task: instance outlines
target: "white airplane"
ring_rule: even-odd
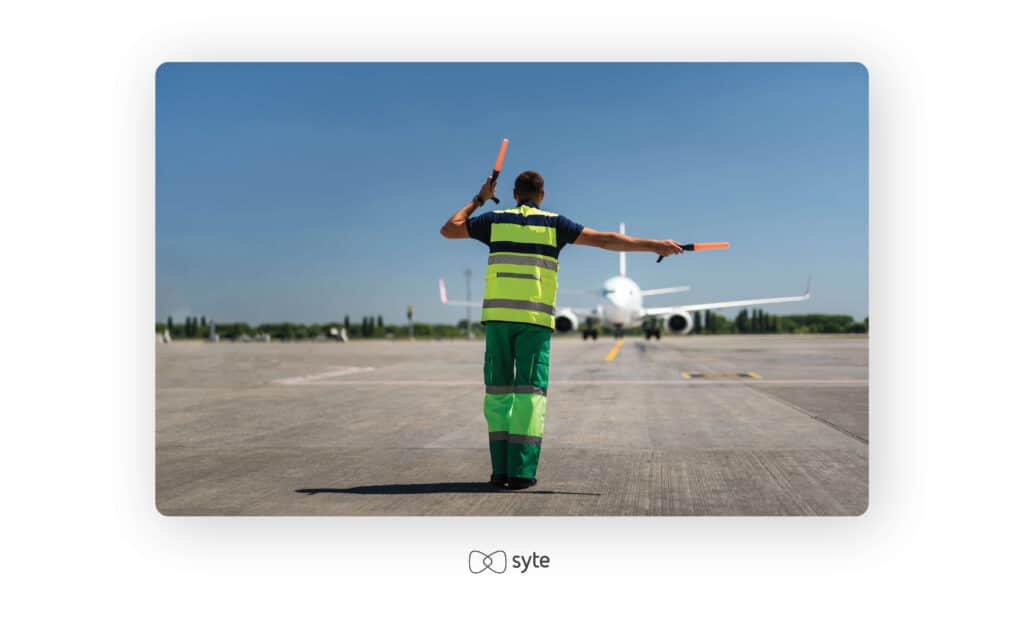
[[[809,276],[804,294],[797,296],[753,299],[659,307],[644,307],[643,297],[690,291],[690,286],[681,286],[644,290],[626,275],[626,252],[619,252],[619,274],[605,280],[600,291],[587,292],[602,297],[602,303],[590,309],[565,307],[555,310],[555,331],[562,333],[581,329],[581,320],[586,324],[582,327],[583,339],[592,338],[597,341],[599,327],[610,327],[614,329],[616,339],[622,337],[626,328],[644,326],[646,339],[661,338],[660,325],[650,322],[663,319],[667,328],[675,334],[688,334],[694,327],[693,316],[695,312],[768,304],[802,301],[809,300],[811,283]],[[441,302],[448,305],[482,307],[482,302],[451,301],[447,297],[445,282],[442,278],[439,282]],[[620,224],[620,233],[625,234],[625,224]]]

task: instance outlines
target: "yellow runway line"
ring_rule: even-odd
[[[605,357],[605,362],[611,362],[616,356],[619,350],[624,343],[624,339],[619,339],[613,347],[608,353]]]

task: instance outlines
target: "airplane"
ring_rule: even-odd
[[[797,296],[776,297],[657,307],[644,307],[643,297],[690,291],[689,285],[645,290],[626,275],[626,252],[619,252],[619,274],[605,280],[600,290],[587,293],[602,297],[602,303],[592,308],[586,309],[567,307],[557,308],[555,314],[555,332],[563,333],[581,330],[584,341],[590,338],[597,341],[599,327],[613,327],[616,338],[624,337],[624,329],[643,326],[646,340],[662,338],[659,320],[664,320],[666,326],[672,333],[682,335],[690,333],[694,327],[693,313],[703,311],[742,307],[756,305],[803,301],[810,299],[811,280],[809,276],[804,293]],[[452,301],[447,298],[446,286],[442,277],[439,282],[441,301],[445,305],[481,307],[481,302]],[[625,224],[620,224],[620,233],[625,234]]]

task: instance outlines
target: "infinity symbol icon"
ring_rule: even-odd
[[[507,556],[505,552],[501,550],[497,550],[489,554],[475,550],[471,550],[469,554],[469,568],[471,573],[478,574],[486,570],[489,570],[495,573],[505,573],[507,566]]]

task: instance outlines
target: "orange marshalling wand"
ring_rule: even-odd
[[[501,145],[494,167],[491,177],[492,182],[496,183],[501,171],[509,141],[507,138],[504,138]],[[492,196],[492,201],[497,204],[500,202],[499,198]]]
[[[500,173],[508,145],[509,141],[506,137],[502,142],[498,156],[495,163],[494,168],[495,175]]]
[[[698,251],[716,249],[725,249],[729,248],[729,242],[708,242],[706,243],[696,243],[686,244],[682,246],[684,251]],[[659,256],[656,262],[660,263],[665,256]]]
[[[725,249],[729,248],[729,242],[711,242],[709,243],[698,243],[690,244],[683,247],[688,251],[697,251],[713,249]]]

